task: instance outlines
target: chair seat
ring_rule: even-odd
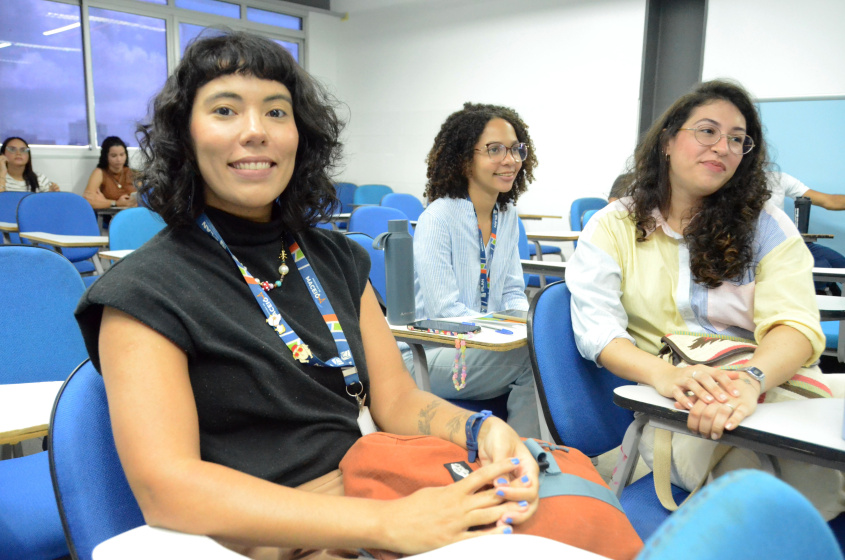
[[[51,481],[47,451],[28,456],[0,461],[0,557],[6,560],[52,560],[69,554]]]
[[[624,510],[638,534],[645,542],[670,515],[672,513],[664,508],[657,497],[654,486],[653,473],[650,473],[624,488],[620,500]],[[688,497],[689,493],[679,487],[671,485],[672,493],[674,500],[679,503]]]
[[[550,254],[561,254],[562,250],[560,247],[547,245],[541,245],[541,250],[543,255]],[[532,242],[529,246],[529,255],[532,257],[536,256],[536,247]]]

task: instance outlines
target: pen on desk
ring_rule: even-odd
[[[491,326],[486,325],[479,322],[462,322],[462,324],[473,326],[477,326],[483,329],[490,329],[497,333],[502,334],[512,335],[514,333],[507,329],[502,328],[498,328]]]

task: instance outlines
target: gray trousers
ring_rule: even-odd
[[[432,393],[446,399],[483,400],[494,398],[507,393],[508,424],[523,438],[541,438],[533,375],[527,346],[504,352],[497,352],[470,348],[466,349],[467,378],[465,387],[459,391],[455,389],[452,378],[452,371],[456,350],[448,347],[426,347],[426,353]],[[414,371],[413,359],[410,350],[404,350],[402,355],[408,369],[413,375]]]

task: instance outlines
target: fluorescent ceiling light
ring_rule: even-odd
[[[48,31],[43,32],[43,36],[48,36],[80,27],[81,24],[78,22],[72,24],[55,29]]]
[[[4,48],[12,45],[12,43],[10,42],[0,42],[0,48]]]

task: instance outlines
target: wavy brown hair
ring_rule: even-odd
[[[496,118],[504,119],[512,125],[516,133],[518,141],[528,146],[528,154],[515,178],[513,186],[510,191],[498,195],[497,203],[500,209],[504,210],[508,202],[516,202],[519,196],[527,190],[527,184],[534,181],[533,170],[538,165],[533,143],[528,132],[528,127],[514,110],[506,107],[486,104],[474,104],[467,101],[462,109],[450,115],[443,124],[426,159],[427,167],[427,182],[424,194],[429,203],[442,197],[457,198],[467,197],[468,187],[468,176],[475,153],[475,146],[489,121]]]
[[[690,254],[690,267],[695,281],[711,288],[719,287],[724,280],[738,280],[753,264],[753,241],[757,219],[766,201],[770,196],[764,171],[767,165],[767,149],[759,116],[749,94],[739,85],[728,81],[716,80],[699,84],[689,93],[681,97],[652,125],[634,153],[634,181],[628,192],[634,199],[629,217],[635,222],[640,243],[646,241],[646,235],[656,227],[652,211],[657,208],[665,217],[670,209],[671,187],[669,180],[669,163],[664,152],[667,142],[677,134],[692,112],[698,107],[720,100],[733,104],[746,119],[746,134],[753,139],[755,146],[749,153],[745,154],[731,179],[716,192],[702,199],[698,207],[693,209],[693,218],[683,232]]]

